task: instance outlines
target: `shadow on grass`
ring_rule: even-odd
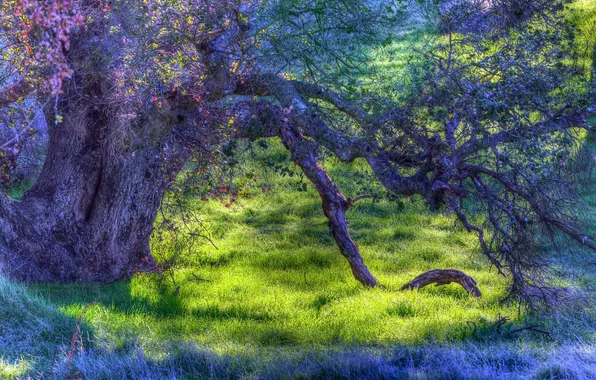
[[[51,372],[53,359],[57,359],[89,345],[89,337],[94,335],[91,327],[84,323],[79,323],[77,317],[70,317],[58,311],[53,304],[28,292],[24,286],[11,282],[0,276],[0,378],[23,377],[26,373]]]
[[[53,284],[49,285],[41,284],[31,286],[31,288],[48,298],[53,304],[60,308],[78,305],[83,307],[97,300],[97,304],[109,309],[125,314],[145,314],[157,317],[170,317],[186,313],[181,297],[174,295],[177,286],[167,279],[157,279],[152,281],[146,281],[150,288],[146,289],[149,295],[133,295],[131,282],[127,280],[121,281],[107,285],[93,284]]]
[[[84,378],[171,379],[183,378],[226,379],[252,378],[257,379],[401,379],[418,378],[449,379],[501,379],[522,378],[545,379],[569,379],[592,378],[595,361],[587,355],[586,346],[576,345],[566,347],[567,351],[555,348],[544,351],[534,348],[528,348],[522,351],[505,345],[477,346],[462,345],[449,347],[437,345],[423,347],[398,347],[382,351],[365,348],[351,348],[291,352],[280,350],[265,355],[257,354],[219,355],[192,345],[169,347],[170,356],[158,360],[141,349],[131,352],[88,352],[75,358],[75,365]]]

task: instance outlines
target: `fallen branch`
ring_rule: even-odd
[[[471,295],[475,297],[481,297],[481,293],[474,280],[463,272],[455,269],[436,269],[425,272],[403,286],[400,290],[410,290],[422,288],[431,284],[436,284],[435,286],[447,285],[453,282],[460,285]]]
[[[525,327],[520,328],[513,330],[511,330],[507,333],[511,334],[520,333],[518,332],[527,331],[525,330],[536,332],[544,335],[550,338],[551,339],[553,339],[550,332],[542,329],[538,328],[540,326],[527,326]]]

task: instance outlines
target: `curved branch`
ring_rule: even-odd
[[[475,297],[481,297],[481,292],[477,286],[473,278],[459,270],[453,269],[435,269],[423,273],[401,287],[401,291],[408,290],[419,289],[434,283],[438,286],[446,285],[452,283],[456,283],[460,285],[471,295]]]
[[[348,209],[354,206],[355,203],[363,199],[370,199],[374,197],[370,194],[360,194],[362,195],[358,195],[352,198],[347,198],[347,202],[346,209]]]
[[[402,107],[396,107],[378,115],[368,113],[364,109],[354,102],[345,98],[340,94],[336,92],[314,84],[295,80],[290,82],[299,94],[307,98],[313,98],[322,100],[332,105],[340,111],[346,114],[363,126],[368,125],[372,127],[375,131],[379,125],[387,123],[391,121],[406,121],[409,110]]]
[[[315,186],[323,202],[323,210],[329,222],[330,231],[338,246],[342,255],[346,258],[351,267],[354,277],[366,287],[373,287],[377,286],[377,281],[365,265],[359,250],[349,234],[345,212],[349,207],[348,201],[342,194],[324,169],[318,165],[316,158],[316,144],[305,139],[295,127],[286,124],[281,128],[280,135],[283,143],[291,153],[294,162],[299,165],[307,177]]]
[[[294,80],[290,82],[300,94],[308,98],[316,98],[329,103],[355,120],[361,125],[365,125],[373,122],[374,116],[368,113],[357,104],[349,100],[342,98],[341,95],[334,91],[326,89],[314,84]]]
[[[590,129],[586,126],[584,111],[566,115],[565,108],[549,116],[549,119],[523,128],[519,127],[469,139],[458,144],[454,133],[456,126],[448,125],[445,136],[426,130],[423,126],[399,122],[400,118],[410,118],[396,110],[380,116],[370,114],[353,101],[342,98],[340,94],[315,85],[296,81],[288,81],[271,74],[256,77],[254,82],[244,84],[239,91],[246,91],[250,88],[262,95],[274,97],[283,109],[285,122],[292,125],[296,133],[308,136],[312,152],[320,145],[332,152],[343,162],[350,162],[357,158],[364,158],[387,190],[403,195],[420,194],[433,204],[441,205],[445,201],[448,208],[454,211],[467,230],[477,234],[484,253],[501,274],[505,275],[505,268],[512,274],[514,282],[529,281],[523,278],[522,270],[537,270],[542,263],[518,252],[517,243],[527,243],[526,236],[522,234],[526,218],[510,206],[506,198],[501,199],[490,192],[479,177],[488,175],[499,181],[507,194],[522,197],[529,208],[548,226],[556,227],[585,246],[596,249],[596,242],[574,227],[572,222],[557,216],[550,205],[529,189],[511,181],[488,166],[470,165],[471,156],[488,148],[496,152],[496,146],[512,143],[519,139],[528,140],[547,133],[563,132],[576,127]],[[425,153],[412,153],[408,156],[391,147],[382,147],[377,138],[350,137],[330,127],[312,106],[310,99],[321,100],[350,117],[367,131],[382,127],[382,123],[398,122],[387,126],[393,128],[402,127],[409,138],[403,140],[407,150],[412,146]],[[467,220],[463,207],[456,201],[468,195],[464,181],[470,178],[477,193],[487,205],[487,212],[495,230],[493,234],[488,234],[490,241],[485,241],[485,231]],[[504,227],[494,212],[495,207],[508,217],[510,223]],[[351,206],[353,200],[345,199],[344,212]],[[410,127],[421,132],[407,134]],[[509,228],[519,228],[521,232],[509,232]],[[493,248],[496,241],[500,248]],[[499,241],[501,233],[504,240]]]
[[[426,194],[430,186],[426,175],[431,169],[424,165],[412,176],[402,176],[394,167],[388,154],[376,142],[369,142],[356,138],[347,138],[342,134],[328,127],[326,123],[313,111],[291,82],[280,79],[273,75],[267,75],[265,79],[272,95],[276,97],[283,107],[292,111],[289,115],[292,124],[300,127],[312,139],[332,152],[343,162],[350,162],[357,158],[364,158],[372,168],[375,174],[387,189],[393,192],[405,195],[420,194]]]

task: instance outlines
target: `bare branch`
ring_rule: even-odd
[[[360,200],[365,199],[370,199],[374,197],[370,194],[362,194],[352,198],[347,197],[347,209],[348,209],[354,206],[354,204]]]
[[[453,282],[459,284],[471,295],[475,297],[481,297],[481,293],[474,280],[463,272],[455,269],[436,269],[425,272],[406,284],[402,286],[401,290],[410,290],[422,288],[434,283],[437,286],[447,285]]]

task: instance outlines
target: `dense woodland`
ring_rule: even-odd
[[[594,181],[596,110],[596,4],[588,0],[396,0],[388,2],[356,0],[11,0],[0,3],[0,298],[0,373],[3,377],[112,378],[596,378],[596,309],[594,305],[596,232]]]

